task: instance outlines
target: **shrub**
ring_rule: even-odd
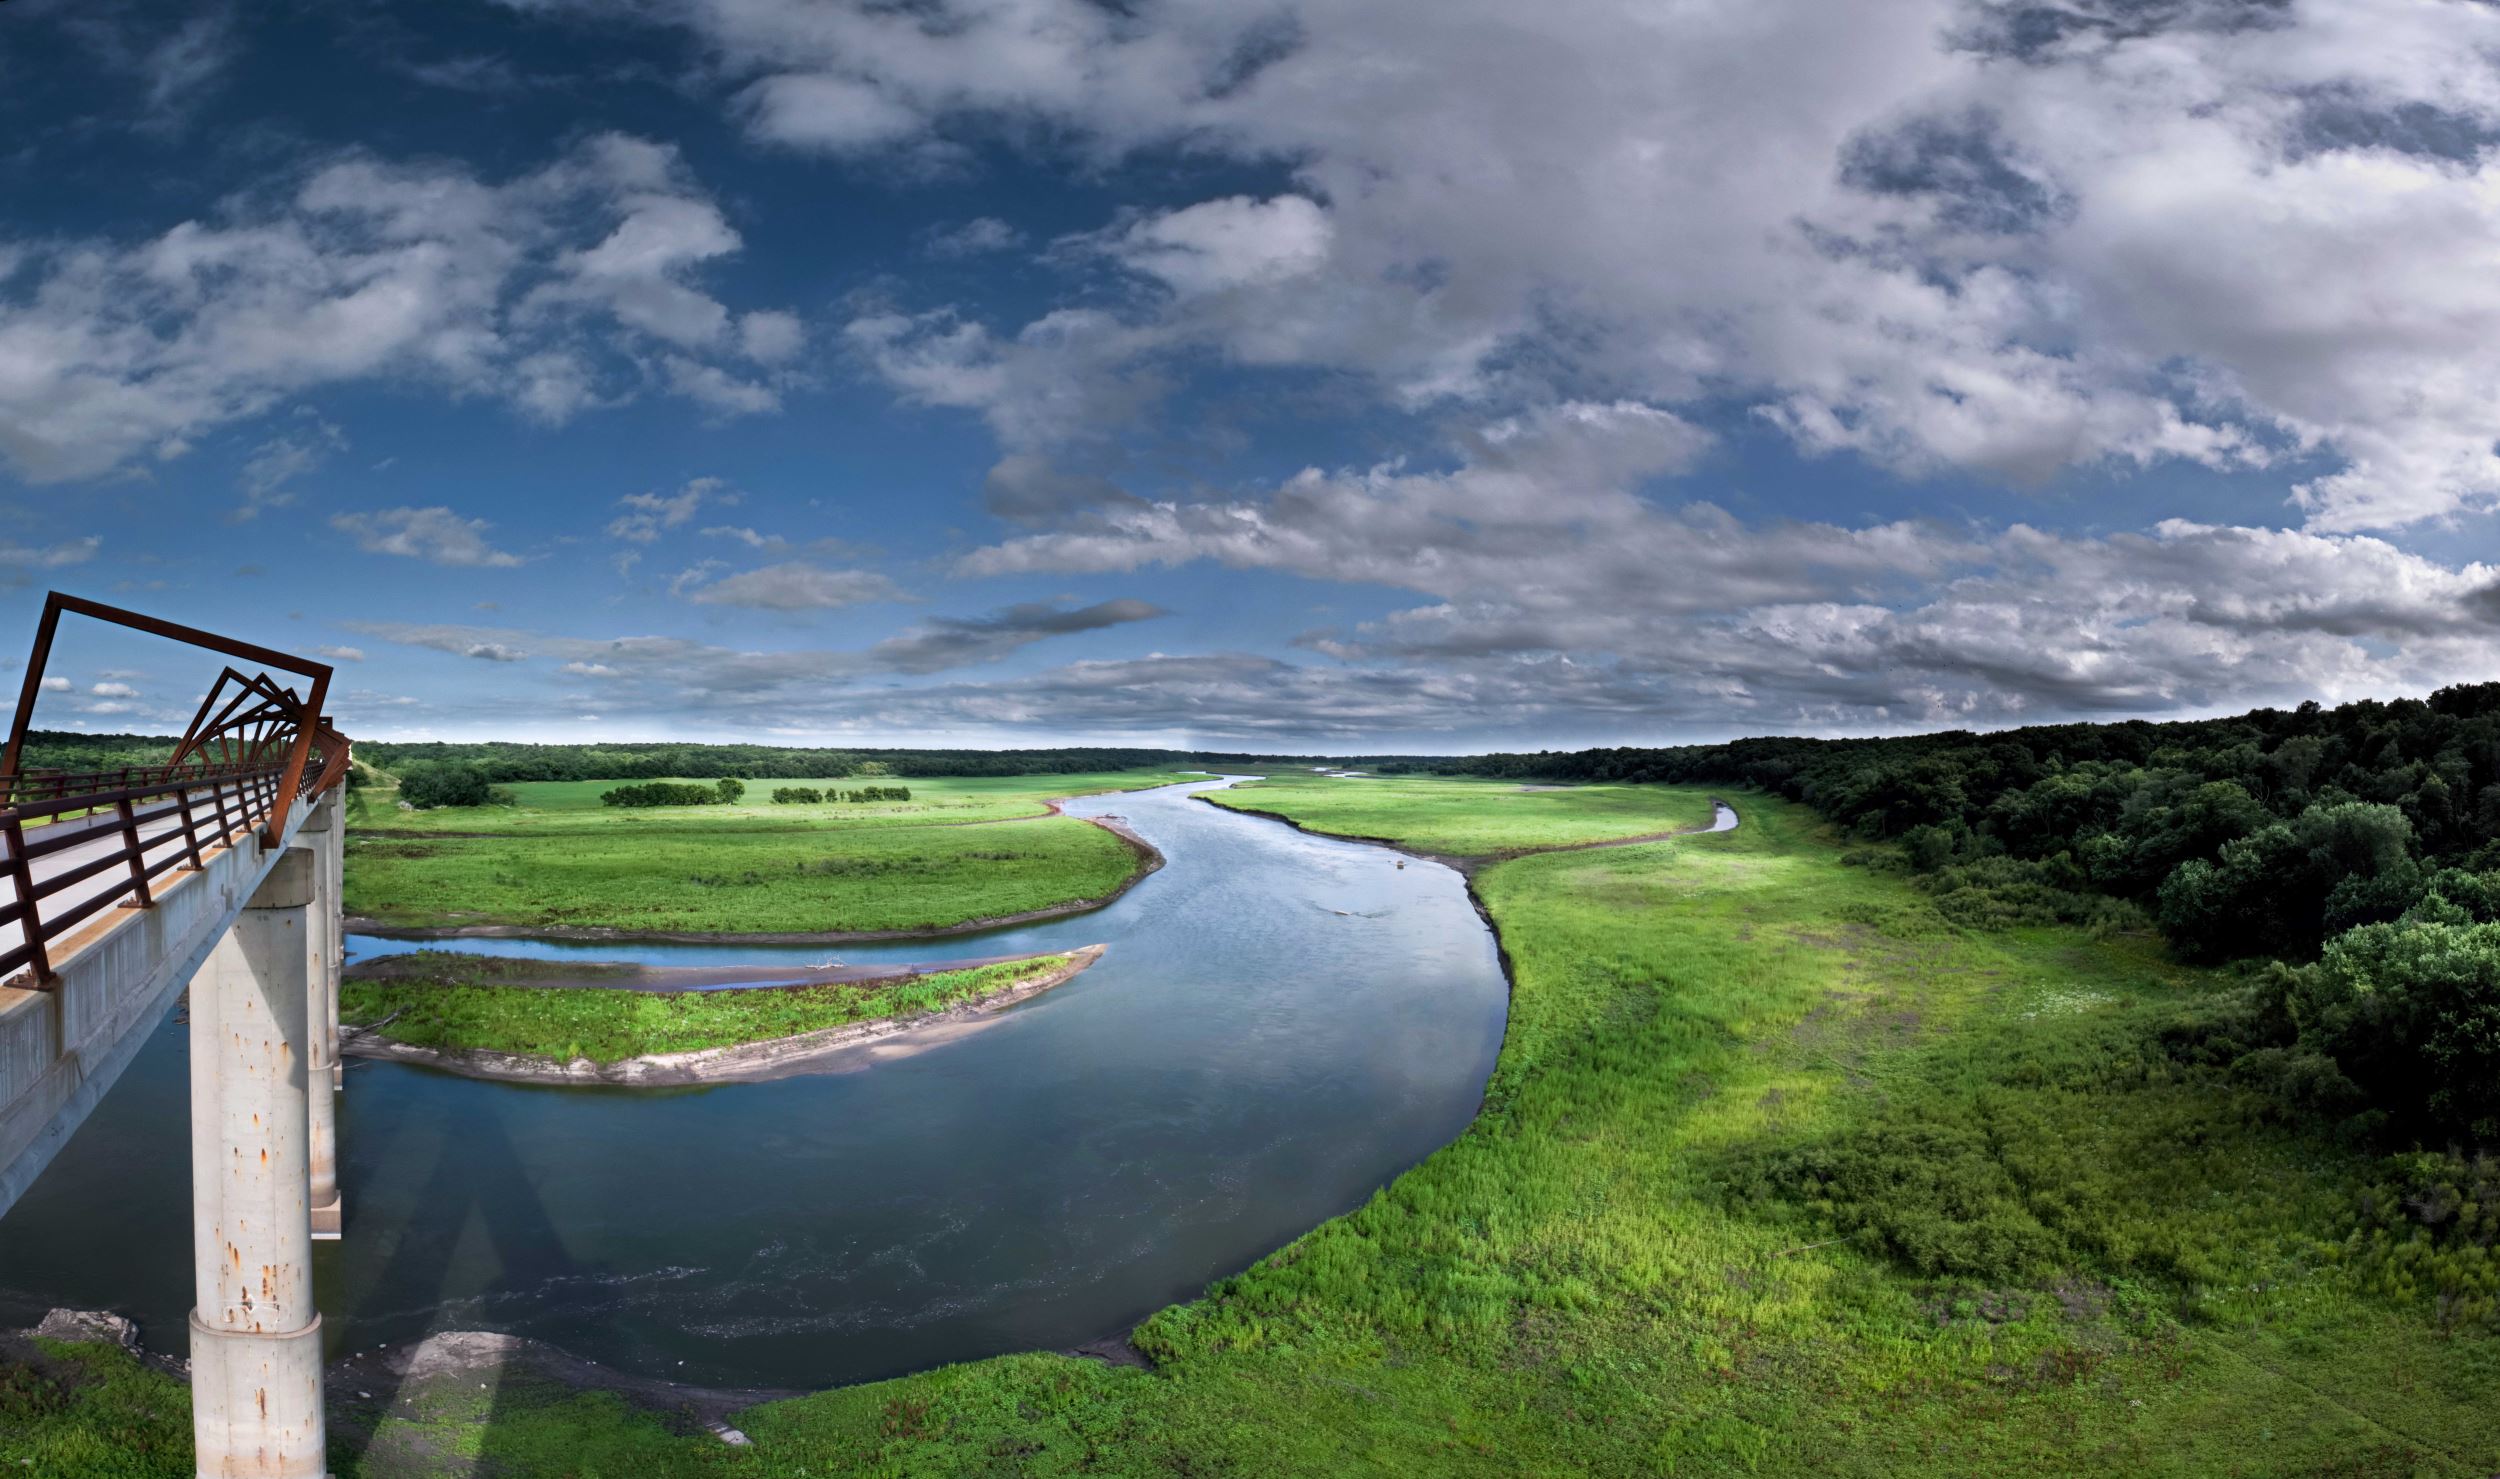
[[[2500,1329],[2500,1160],[2488,1154],[2469,1157],[2454,1151],[2442,1154],[2418,1153],[2392,1158],[2393,1177],[2361,1194],[2343,1254],[2375,1292],[2397,1298],[2428,1292],[2442,1326]]]
[[[2361,926],[2335,938],[2315,967],[2275,972],[2270,978],[2280,1009],[2297,1031],[2299,1046],[2329,1057],[2374,1103],[2431,1133],[2464,1136],[2478,1143],[2500,1143],[2500,925],[2444,923],[2415,917],[2402,922]]]
[[[630,808],[710,805],[723,801],[723,793],[718,787],[692,783],[652,781],[618,787],[601,794],[601,800],[604,805]]]
[[[734,804],[741,799],[745,791],[744,783],[736,778],[724,777],[715,782],[719,801],[724,804]]]
[[[772,802],[783,804],[819,804],[825,799],[821,789],[810,787],[779,787],[771,793]]]
[[[2024,1191],[1982,1129],[1967,1124],[1910,1122],[1906,1116],[1896,1122],[1880,1122],[1836,1140],[1776,1154],[1765,1168],[1756,1190],[1799,1205],[1844,1236],[1862,1243],[1925,1275],[2004,1282],[2036,1277],[2069,1257],[2064,1241],[2028,1207]]]

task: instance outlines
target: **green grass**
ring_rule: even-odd
[[[1057,955],[885,982],[762,989],[662,993],[615,989],[492,985],[493,975],[469,970],[467,957],[438,952],[439,972],[428,978],[350,979],[341,984],[342,1018],[361,1025],[391,1018],[385,1035],[413,1045],[439,1049],[474,1049],[607,1064],[635,1057],[766,1041],[853,1023],[931,1013],[988,997],[1068,962],[1069,956]]]
[[[1167,784],[1180,776],[1143,772],[899,782],[915,793],[912,802],[776,806],[767,799],[775,781],[750,781],[746,805],[619,810],[597,800],[615,781],[517,785],[522,805],[399,812],[384,791],[357,793],[348,833],[345,906],[349,912],[402,928],[473,924],[603,927],[645,932],[786,933],[935,929],[1100,898],[1118,889],[1139,866],[1128,846],[1090,823],[1047,815],[1047,798]]]
[[[1207,794],[1217,805],[1284,815],[1309,829],[1344,836],[1393,839],[1424,851],[1470,857],[1708,826],[1713,814],[1708,793],[1652,786],[1596,785],[1530,791],[1513,782],[1455,778],[1390,778],[1357,780],[1290,774]]]
[[[1049,817],[982,827],[756,828],[658,814],[571,835],[408,839],[347,835],[345,908],[394,925],[491,924],[615,927],[628,930],[737,933],[808,932],[936,928],[1106,896],[1139,866],[1130,847],[1106,831],[1075,819]]]
[[[728,1469],[743,1474],[1149,1473],[2481,1474],[2500,1466],[2500,1344],[2439,1331],[2425,1307],[2370,1298],[2325,1250],[2371,1166],[2360,1154],[2276,1127],[2225,1086],[2163,1078],[2137,1047],[2141,1031],[2222,982],[2169,964],[2146,939],[2091,940],[2072,930],[1961,934],[1901,879],[1840,866],[1838,844],[1803,810],[1755,799],[1742,831],[1627,849],[1530,857],[1486,870],[1478,884],[1513,956],[1518,983],[1504,1052],[1477,1125],[1361,1208],[1144,1326],[1137,1339],[1163,1364],[1151,1375],[1040,1355],[980,1363],[764,1408],[741,1419],[760,1446]],[[1900,1120],[1970,1125],[2052,1243],[2043,1269],[2000,1283],[1919,1272],[1874,1236],[1848,1236],[1809,1200],[1764,1196],[1765,1175],[1798,1146],[1852,1147],[1868,1126]]]
[[[707,826],[818,831],[830,826],[864,828],[995,821],[1047,815],[1050,799],[1148,788],[1201,777],[1162,771],[1123,771],[1040,776],[940,778],[770,779],[746,781],[744,798],[736,805],[622,810],[602,805],[600,795],[627,782],[613,780],[521,783],[505,787],[516,799],[516,805],[401,811],[393,788],[349,793],[350,828],[527,835],[596,833],[625,822],[672,823],[698,822]],[[840,788],[895,785],[909,788],[911,801],[783,805],[769,800],[775,787]],[[672,778],[709,783],[709,777]]]
[[[2167,1066],[2148,1035],[2230,983],[2171,963],[2151,940],[2050,927],[1980,934],[1954,928],[1902,877],[1841,865],[1842,844],[1800,807],[1743,797],[1739,832],[1501,862],[1475,880],[1516,967],[1510,1026],[1482,1115],[1466,1133],[1373,1198],[1137,1332],[1160,1366],[1150,1373],[1048,1355],[1012,1356],[763,1407],[738,1419],[757,1446],[732,1451],[609,1404],[499,1407],[475,1439],[562,1455],[551,1435],[576,1424],[581,1453],[625,1454],[637,1475],[1009,1474],[2486,1475],[2500,1469],[2500,1339],[2440,1326],[2426,1298],[2378,1294],[2339,1254],[2357,1195],[2381,1170],[2366,1154],[2276,1123],[2262,1097]],[[1386,820],[1344,830],[1392,832],[1402,782],[1323,782]],[[1463,841],[1518,835],[1505,817],[1472,832],[1428,798],[1415,819]],[[1706,793],[1655,789],[1646,804],[1670,824],[1699,819]],[[1487,812],[1534,804],[1535,795],[1483,787]],[[508,1473],[586,1473],[544,1456]]]
[[[182,1383],[149,1368],[118,1347],[103,1343],[65,1343],[34,1341],[29,1360],[14,1360],[0,1351],[0,1473],[44,1479],[190,1479],[195,1472],[188,1391]]]

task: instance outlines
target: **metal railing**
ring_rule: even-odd
[[[51,945],[110,907],[153,907],[156,881],[173,869],[200,870],[206,856],[257,830],[271,846],[283,839],[291,808],[345,781],[351,746],[321,712],[332,670],[325,665],[55,592],[48,596],[0,769],[0,876],[5,882],[0,929],[15,925],[20,941],[0,953],[0,981],[48,990],[54,979]],[[19,762],[60,616],[80,615],[303,676],[310,681],[304,697],[268,676],[225,667],[164,764],[95,772],[23,771]],[[96,855],[45,870],[37,865],[83,848]],[[84,897],[63,897],[99,878],[106,883]]]

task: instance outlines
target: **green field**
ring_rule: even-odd
[[[1423,851],[1459,856],[1478,856],[1708,826],[1714,814],[1708,793],[1650,786],[1598,785],[1529,789],[1515,782],[1435,777],[1348,779],[1314,775],[1284,775],[1251,786],[1206,793],[1217,805],[1280,814],[1312,830],[1343,836],[1393,839]]]
[[[387,1037],[424,1048],[482,1050],[608,1064],[635,1057],[760,1042],[856,1023],[937,1012],[997,994],[1069,961],[1058,955],[884,982],[765,989],[671,992],[514,985],[498,959],[435,952],[425,955],[425,971],[410,978],[346,980],[341,986],[341,1017],[351,1025],[388,1021]],[[558,967],[578,977],[578,967]]]
[[[1034,776],[937,778],[767,779],[745,781],[745,796],[735,805],[621,811],[601,804],[600,795],[627,781],[527,782],[501,787],[515,798],[514,805],[403,811],[390,787],[350,793],[350,828],[460,833],[577,834],[624,823],[694,819],[717,824],[807,830],[995,821],[1047,815],[1050,799],[1136,789],[1201,778],[1167,771],[1127,771]],[[901,785],[912,792],[912,800],[784,805],[769,800],[775,787],[854,788]],[[710,777],[675,778],[707,783]]]
[[[2430,1295],[2371,1273],[2371,1245],[2347,1240],[2379,1163],[2360,1149],[2284,1126],[2263,1097],[2170,1061],[2157,1031],[2232,979],[2172,964],[2152,938],[2043,927],[1981,933],[1954,927],[1902,876],[1843,865],[1841,842],[1802,807],[1742,796],[1739,832],[1499,862],[1475,878],[1515,966],[1510,1026],[1481,1117],[1466,1133],[1370,1200],[1136,1332],[1152,1372],[1041,1354],[1007,1357],[753,1409],[737,1420],[756,1446],[733,1450],[597,1395],[429,1392],[369,1450],[477,1453],[509,1475],[1182,1474],[2487,1475],[2500,1469],[2500,1336],[2443,1324]],[[72,1440],[129,1430],[131,1405],[4,1379],[0,1402],[57,1411],[0,1436],[0,1460],[33,1455],[60,1475],[157,1472],[114,1457],[177,1441],[178,1391],[147,1399],[156,1424],[68,1461]],[[1517,837],[1541,794],[1477,787],[1486,823],[1467,828],[1440,789],[1330,780],[1363,832],[1462,841]],[[1700,819],[1708,793],[1660,788],[1626,831]],[[1240,800],[1293,812],[1312,782],[1246,789]],[[362,1461],[364,1434],[342,1438],[342,1476],[424,1472]]]
[[[744,805],[617,810],[598,802],[612,781],[516,785],[517,805],[398,811],[386,791],[359,793],[347,838],[346,909],[389,926],[501,925],[613,928],[645,932],[804,933],[939,928],[1104,897],[1134,874],[1138,858],[1121,840],[1087,823],[1048,815],[1048,798],[1164,784],[1180,778],[1163,772],[879,782],[910,786],[912,801],[779,806],[768,801],[773,786],[826,782],[751,781]]]

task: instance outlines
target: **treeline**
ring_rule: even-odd
[[[1393,757],[1363,765],[1522,779],[1745,785],[1807,803],[1858,838],[1895,843],[1949,916],[1974,925],[2058,920],[2112,926],[2149,917],[2190,960],[2267,960],[2237,1010],[2180,1034],[2179,1051],[2215,1059],[2299,1105],[2426,1134],[2500,1143],[2500,683],[2444,688],[2428,698],[2264,711],[2219,720],[2039,726],[1987,735],[1961,732],[1866,740],[1750,739],[1720,745],[1495,755],[1443,761]]]
[[[1041,775],[1145,768],[1266,769],[1284,765],[1321,763],[1322,757],[1258,756],[1236,753],[1088,747],[997,751],[946,750],[785,748],[761,745],[675,743],[620,744],[422,743],[358,742],[356,754],[381,769],[398,774],[411,764],[462,764],[476,766],[492,785],[537,781],[658,780],[695,774],[748,779],[851,779],[905,775],[924,778]]]
[[[783,804],[820,804],[828,801],[857,803],[883,801],[907,801],[911,799],[910,788],[902,786],[873,786],[853,789],[798,787],[776,788],[771,794],[772,802]]]
[[[28,772],[44,770],[82,773],[159,766],[168,762],[178,737],[128,734],[90,734],[54,731],[29,731],[21,757],[21,767]]]

